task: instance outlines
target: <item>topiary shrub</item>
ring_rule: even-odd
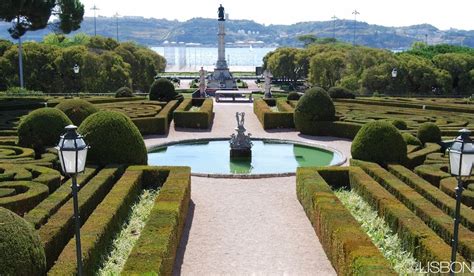
[[[418,129],[417,136],[420,141],[424,144],[428,142],[436,143],[440,143],[441,141],[441,132],[438,126],[435,124],[431,122],[428,122],[421,124]]]
[[[72,124],[72,123],[65,113],[58,109],[54,108],[41,108],[33,111],[21,119],[18,129],[18,143],[20,146],[33,148],[38,152],[42,152],[46,147],[55,145],[59,142],[59,137],[63,132],[65,126]]]
[[[0,270],[2,275],[44,275],[46,271],[46,259],[44,249],[37,233],[31,225],[25,220],[11,211],[7,209],[0,207]]]
[[[335,119],[335,107],[331,99],[325,90],[319,87],[315,87],[306,91],[304,95],[300,99],[297,104],[295,108],[294,115],[294,120],[296,129],[303,133],[309,133],[307,134],[315,133],[315,123],[322,121],[331,121]]]
[[[133,90],[128,87],[122,87],[118,89],[115,94],[115,98],[133,97],[134,97]]]
[[[329,94],[331,98],[335,99],[338,98],[355,99],[355,94],[346,88],[342,87],[331,87],[330,89],[329,87],[328,94]]]
[[[67,115],[74,125],[79,126],[83,121],[85,119],[90,115],[100,110],[91,103],[85,100],[79,99],[70,99],[61,101],[58,105],[54,107],[62,111]]]
[[[385,121],[374,121],[366,124],[359,130],[352,143],[351,150],[352,158],[382,164],[393,162],[398,163],[404,163],[407,156],[407,146],[400,132],[391,124]]]
[[[287,100],[294,100],[292,101],[296,100],[296,101],[300,99],[301,97],[301,95],[297,92],[290,92],[287,97]]]
[[[406,122],[400,119],[395,119],[391,121],[391,124],[395,126],[397,129],[402,130],[406,130],[408,127]]]
[[[402,133],[402,136],[407,145],[412,145],[421,146],[422,144],[420,140],[416,137],[413,135],[409,133]]]
[[[90,147],[88,154],[88,160],[100,165],[113,164],[147,164],[147,151],[141,134],[130,118],[122,113],[113,111],[100,111],[88,117],[79,127],[78,132],[83,135],[85,140]]]
[[[165,78],[160,78],[156,80],[155,80],[151,86],[150,88],[149,95],[149,99],[152,100],[168,102],[175,99],[178,95],[175,91],[175,88],[171,81]]]

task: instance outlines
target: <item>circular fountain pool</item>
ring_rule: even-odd
[[[345,157],[338,151],[332,149],[319,147],[309,144],[292,141],[268,139],[257,139],[253,138],[252,156],[251,160],[230,160],[229,147],[229,139],[211,139],[189,140],[170,143],[158,146],[151,149],[148,155],[148,165],[175,166],[190,166],[193,174],[198,175],[283,175],[290,175],[295,173],[297,167],[339,165],[345,162]]]

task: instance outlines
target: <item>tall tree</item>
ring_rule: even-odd
[[[23,80],[22,47],[21,38],[26,32],[42,29],[46,27],[51,16],[55,16],[58,20],[53,23],[53,27],[56,31],[60,31],[64,33],[69,33],[80,28],[80,23],[82,22],[84,13],[84,7],[80,0],[2,0],[0,3],[0,20],[12,23],[12,27],[8,30],[13,39],[18,39],[19,43],[19,54],[20,86],[24,87]]]

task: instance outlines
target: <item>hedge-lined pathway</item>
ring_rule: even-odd
[[[175,274],[191,275],[246,274],[337,275],[325,254],[317,237],[296,196],[295,177],[285,177],[254,179],[230,179],[197,177],[193,176],[191,194],[192,204],[175,266]],[[264,131],[252,110],[252,104],[234,104],[218,103],[214,105],[215,117],[212,131],[175,130],[172,124],[168,136],[148,136],[145,140],[147,147],[171,141],[187,139],[211,137],[229,137],[236,125],[235,112],[246,111],[245,126],[254,137],[264,137],[295,140],[326,145],[337,149],[349,157],[350,141],[338,138],[301,136],[294,130],[283,130],[271,132]]]

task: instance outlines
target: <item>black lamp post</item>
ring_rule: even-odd
[[[57,147],[59,158],[61,164],[62,170],[66,175],[70,175],[72,179],[72,190],[74,210],[76,238],[77,271],[79,276],[82,276],[82,259],[80,235],[80,229],[81,225],[80,220],[80,216],[78,206],[78,188],[76,179],[77,173],[83,172],[85,168],[88,147],[80,134],[76,133],[77,127],[73,125],[69,125],[65,127],[65,133],[61,136]]]
[[[461,198],[464,187],[464,180],[470,177],[474,160],[474,146],[469,136],[471,132],[465,128],[459,131],[460,135],[455,140],[452,145],[448,150],[449,156],[450,173],[457,178],[458,184],[455,189],[456,199],[456,205],[454,223],[454,230],[452,242],[451,267],[451,275],[454,275],[453,266],[456,260],[456,256],[458,241],[458,233],[460,217]]]

